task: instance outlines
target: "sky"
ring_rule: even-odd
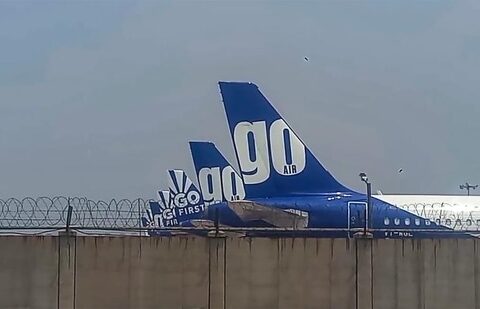
[[[92,199],[155,198],[157,190],[167,187],[166,169],[181,168],[194,176],[188,140],[214,141],[231,162],[236,163],[217,84],[221,80],[254,81],[321,162],[341,182],[352,189],[365,190],[357,174],[366,171],[375,189],[385,193],[438,194],[460,194],[459,183],[480,183],[480,120],[480,17],[480,4],[475,1],[119,1],[16,1],[0,0],[0,198],[34,196],[84,196]]]

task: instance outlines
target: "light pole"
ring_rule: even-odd
[[[367,229],[370,230],[371,226],[371,184],[368,179],[366,173],[362,172],[358,175],[365,184],[366,184],[367,192],[367,204],[365,217],[366,221],[364,232],[365,236],[367,233]]]
[[[465,189],[467,190],[467,194],[469,197],[470,193],[470,189],[476,189],[478,187],[478,183],[477,185],[471,185],[467,182],[464,184],[462,184],[459,186],[461,190]]]

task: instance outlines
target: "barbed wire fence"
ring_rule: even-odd
[[[28,197],[21,199],[14,198],[0,199],[0,232],[10,231],[19,234],[26,233],[30,234],[35,233],[25,231],[41,231],[37,234],[68,229],[85,232],[92,231],[117,231],[137,233],[142,233],[153,228],[142,226],[142,216],[145,216],[150,208],[150,200],[139,198],[133,200],[125,199],[105,201],[96,201],[83,197],[72,197],[58,196],[56,197],[40,197],[36,198]],[[432,220],[426,219],[439,226],[442,225],[457,231],[471,231],[480,232],[480,206],[464,208],[459,205],[453,205],[445,203],[433,204],[415,203],[416,204],[395,205],[419,217],[430,218],[437,218]],[[401,228],[403,223],[395,218],[388,218],[389,222],[393,222],[389,228]],[[183,229],[188,228],[173,227],[168,230]],[[412,223],[407,218],[409,224],[416,224],[417,220]],[[409,225],[402,228],[410,228]]]
[[[82,197],[70,197],[58,196],[53,198],[47,197],[40,197],[36,198],[28,197],[21,199],[13,198],[5,199],[0,199],[0,229],[6,230],[23,229],[56,229],[65,228],[68,220],[68,210],[70,205],[72,210],[71,217],[69,224],[72,228],[95,229],[116,229],[120,230],[137,229],[141,229],[141,216],[145,214],[149,206],[149,200],[139,198],[132,200],[125,199],[117,200],[113,199],[109,201],[95,201]]]

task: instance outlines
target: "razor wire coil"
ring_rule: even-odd
[[[117,200],[113,199],[109,201],[95,201],[82,197],[71,197],[58,196],[53,198],[47,197],[40,197],[36,198],[28,197],[21,199],[14,198],[0,199],[0,228],[51,228],[64,227],[67,221],[67,214],[69,205],[73,207],[71,222],[70,224],[75,227],[105,229],[141,228],[140,218],[146,211],[149,206],[149,200],[139,198],[132,200],[125,199]]]
[[[14,198],[0,199],[0,229],[37,229],[62,228],[66,225],[69,204],[73,209],[70,225],[74,228],[95,229],[142,229],[141,219],[150,208],[149,200],[138,198],[133,200],[125,199],[105,201],[101,200],[96,201],[83,197],[73,197],[57,196],[55,197],[28,197],[21,199]],[[439,204],[413,203],[396,206],[415,215],[426,218],[435,218],[433,222],[461,230],[480,230],[480,206],[470,206],[466,208],[459,205],[443,203]]]

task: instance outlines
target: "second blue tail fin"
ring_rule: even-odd
[[[199,142],[191,141],[189,143],[193,161],[195,166],[197,177],[205,203],[211,204],[228,201],[241,200],[245,199],[245,191],[242,179],[238,173],[233,168],[215,146],[212,142]]]

